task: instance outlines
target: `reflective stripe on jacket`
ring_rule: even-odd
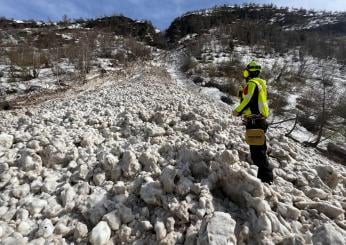
[[[248,81],[246,86],[243,91],[242,97],[243,99],[239,106],[235,109],[237,112],[245,116],[250,116],[256,114],[260,114],[264,117],[267,118],[269,115],[269,109],[267,99],[267,90],[266,81],[262,79],[258,78],[253,78]]]

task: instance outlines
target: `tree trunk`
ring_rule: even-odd
[[[313,147],[317,147],[321,140],[324,126],[325,126],[326,121],[325,118],[325,109],[326,91],[326,85],[327,84],[323,83],[323,93],[322,110],[322,115],[320,127],[318,133],[318,135],[315,141],[310,144],[309,145]]]

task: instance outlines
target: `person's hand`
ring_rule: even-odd
[[[238,115],[239,117],[239,113],[238,112],[234,110],[232,113],[232,115],[237,117]]]

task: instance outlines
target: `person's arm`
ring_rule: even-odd
[[[248,82],[246,87],[243,92],[243,99],[239,106],[234,110],[240,115],[248,106],[254,93],[256,88],[256,84],[253,82]]]

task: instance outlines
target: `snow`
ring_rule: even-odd
[[[334,16],[330,17],[330,16],[316,17],[315,16],[310,19],[309,19],[307,23],[300,25],[294,25],[290,27],[283,27],[284,30],[289,31],[300,30],[307,29],[311,29],[316,28],[320,26],[330,24],[337,23],[339,20],[340,19],[336,16]]]
[[[81,24],[77,23],[75,23],[70,25],[66,28],[71,29],[81,29],[82,28]]]
[[[295,94],[289,94],[287,98],[288,105],[286,106],[288,107],[283,108],[286,110],[295,109],[297,104],[297,98],[299,98],[299,95]]]
[[[203,87],[200,89],[200,93],[208,96],[216,102],[221,102],[220,100],[222,96],[226,96],[227,98],[227,94],[226,94],[222,92],[219,89],[215,88],[211,88]]]
[[[67,40],[72,40],[73,38],[71,34],[63,34],[61,35],[62,37],[63,38]]]

